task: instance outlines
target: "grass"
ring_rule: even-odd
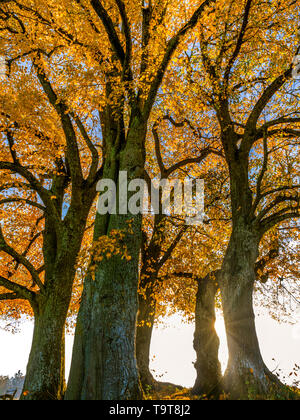
[[[154,391],[150,390],[148,391],[146,399],[155,401],[168,400],[174,401],[179,400],[183,401],[188,400],[197,400],[208,401],[209,399],[206,395],[200,396],[193,396],[190,389],[173,390],[175,389],[167,386],[159,391]],[[253,397],[249,397],[249,400],[257,400],[280,401],[285,401],[300,400],[300,389],[293,387],[286,387],[280,391],[275,391],[267,397],[263,398],[259,396]],[[221,394],[219,400],[221,401],[230,400],[229,396],[225,394]]]

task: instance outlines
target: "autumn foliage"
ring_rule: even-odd
[[[0,2],[0,54],[3,58],[0,79],[0,313],[3,318],[18,320],[24,315],[35,319],[35,330],[23,395],[23,399],[141,399],[149,387],[159,393],[163,389],[150,372],[150,346],[154,323],[178,312],[189,322],[196,322],[195,340],[197,379],[193,394],[214,398],[255,399],[290,392],[268,369],[261,355],[254,322],[253,295],[258,306],[265,308],[279,321],[286,320],[299,302],[299,146],[300,130],[299,83],[295,58],[300,52],[298,28],[299,3],[291,0],[138,1],[134,0],[8,0]],[[120,171],[127,171],[130,180],[144,178],[150,191],[155,188],[153,179],[203,179],[205,183],[205,219],[199,226],[187,226],[185,218],[174,214],[133,214],[101,215],[96,213],[97,184],[102,178],[118,183]],[[218,360],[218,341],[214,328],[216,307],[223,309],[231,359],[223,379]],[[65,383],[64,339],[66,327],[76,329],[71,372],[68,388]]]

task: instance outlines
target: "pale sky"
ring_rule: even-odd
[[[194,326],[183,324],[180,317],[175,316],[168,320],[165,328],[159,327],[155,329],[152,346],[152,355],[155,356],[151,366],[158,375],[163,375],[161,380],[189,387],[193,386],[195,378],[195,371],[193,365],[195,354],[193,350],[193,340]],[[278,366],[288,377],[295,364],[300,365],[300,322],[295,327],[287,324],[279,324],[267,316],[262,316],[257,319],[257,327],[262,351],[265,361],[270,369],[273,370]],[[27,321],[21,325],[21,332],[13,335],[0,329],[0,375],[12,375],[19,370],[25,372],[32,336],[32,324]],[[220,359],[224,368],[226,367],[227,355],[225,334],[222,319],[218,317],[217,328],[221,340]],[[73,336],[67,336],[67,372],[69,371]]]

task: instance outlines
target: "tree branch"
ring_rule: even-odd
[[[91,153],[92,157],[92,163],[88,177],[88,181],[94,178],[97,172],[97,171],[99,164],[99,154],[96,147],[95,147],[88,134],[82,122],[79,117],[72,114],[73,117],[75,122],[78,127],[80,132],[88,147]]]
[[[284,124],[289,124],[300,123],[300,118],[292,118],[282,117],[265,123],[259,130],[258,128],[258,132],[263,134],[265,129],[267,129],[277,125]]]
[[[161,175],[163,178],[166,172],[166,168],[165,168],[161,152],[161,148],[160,139],[158,133],[158,122],[156,122],[153,127],[152,131],[155,142],[155,148],[156,156],[157,160]]]
[[[154,124],[152,132],[155,142],[155,146],[156,156],[160,170],[162,178],[167,178],[173,173],[177,170],[185,166],[192,164],[200,163],[207,157],[211,154],[215,154],[219,156],[223,155],[219,152],[209,147],[203,149],[198,157],[185,159],[175,164],[167,169],[164,164],[161,152],[161,148],[160,141],[158,133],[158,127],[159,123],[163,120],[169,121],[174,127],[178,128],[183,127],[187,125],[191,128],[195,136],[200,137],[201,135],[193,126],[189,120],[185,119],[181,122],[176,122],[170,115],[166,115],[160,119]]]
[[[121,16],[124,32],[126,43],[126,52],[124,62],[124,70],[125,76],[127,72],[127,77],[131,78],[130,64],[132,55],[132,43],[131,30],[129,20],[126,11],[125,5],[123,1],[124,0],[115,0],[115,1],[117,5]]]
[[[173,166],[166,170],[166,173],[167,177],[169,176],[177,170],[185,166],[192,164],[199,164],[210,155],[215,153],[218,154],[217,152],[212,149],[208,147],[208,148],[203,149],[201,153],[198,157],[185,159],[173,165]]]
[[[4,301],[15,300],[23,299],[25,298],[18,293],[8,293],[6,294],[0,294],[0,301]]]
[[[60,119],[63,130],[65,135],[67,146],[67,158],[70,166],[72,182],[74,186],[82,183],[83,177],[80,156],[76,135],[69,113],[68,108],[65,103],[61,100],[59,100],[54,90],[50,81],[46,75],[44,70],[40,62],[35,59],[33,63],[37,73],[37,75],[41,85],[50,103],[57,113]]]
[[[143,3],[142,8],[142,17],[143,15],[142,24],[142,52],[141,63],[140,74],[144,73],[147,67],[149,54],[148,53],[148,47],[150,39],[150,24],[152,16],[153,10],[152,4],[151,0],[148,3],[148,7],[145,7]]]
[[[18,160],[16,152],[14,146],[15,148],[14,138],[10,130],[7,130],[6,132],[7,140],[9,145],[10,153],[14,163],[17,164],[19,164],[19,160]]]
[[[216,0],[205,0],[197,9],[194,13],[190,19],[168,42],[164,56],[162,61],[157,72],[156,76],[153,81],[150,88],[149,94],[144,107],[144,113],[146,117],[149,116],[155,100],[157,93],[162,82],[166,71],[172,57],[181,41],[186,34],[192,29],[196,26],[205,9],[218,1]]]
[[[298,219],[300,216],[300,212],[295,210],[295,212],[291,212],[289,213],[287,212],[283,214],[276,214],[269,217],[263,220],[261,224],[261,231],[263,234],[265,233],[277,225],[283,222],[286,222],[292,219]],[[291,210],[290,208],[287,208],[286,211]]]
[[[268,169],[268,156],[269,158],[268,149],[268,136],[267,129],[265,129],[264,134],[264,139],[263,143],[264,151],[264,158],[263,163],[257,182],[256,194],[256,198],[255,202],[253,206],[253,213],[254,213],[261,200],[262,196],[261,195],[262,183],[265,175]]]
[[[13,203],[17,203],[22,202],[27,204],[40,210],[44,212],[46,211],[46,208],[43,206],[37,203],[27,199],[18,198],[18,197],[16,198],[9,198],[1,200],[0,201],[0,205]]]
[[[181,240],[183,236],[186,232],[188,228],[187,226],[184,226],[177,235],[176,237],[168,249],[164,254],[162,258],[157,262],[157,270],[160,270],[168,260],[171,256],[174,251]]]
[[[238,38],[237,42],[236,47],[232,56],[230,59],[225,71],[224,78],[226,87],[228,87],[229,80],[232,69],[237,58],[241,50],[243,43],[245,35],[249,21],[250,13],[253,0],[247,0],[247,1],[244,14],[242,26]]]
[[[279,195],[264,209],[259,213],[257,217],[257,221],[259,222],[274,208],[280,204],[288,202],[295,202],[299,205],[299,198],[298,196],[292,197],[283,195]],[[291,210],[290,206],[288,209],[284,209],[280,210],[280,213]],[[277,215],[279,214],[278,212]]]
[[[254,107],[248,119],[245,132],[249,133],[253,132],[256,128],[257,123],[263,111],[268,104],[276,93],[283,87],[287,80],[289,80],[292,76],[294,66],[293,64],[282,74],[273,81],[264,91],[262,95]],[[252,144],[247,144],[247,147],[252,146]],[[296,54],[300,51],[300,47],[299,47]]]
[[[4,287],[4,288],[13,292],[24,299],[31,301],[33,300],[35,296],[35,292],[31,291],[25,287],[11,281],[1,276],[0,277],[0,286]]]
[[[0,250],[11,256],[12,258],[20,264],[24,266],[30,274],[34,283],[38,286],[41,291],[45,290],[44,289],[44,286],[39,277],[39,275],[37,271],[28,259],[16,251],[10,246],[7,243],[4,238],[1,226],[0,227]]]
[[[265,198],[270,195],[280,192],[289,190],[300,189],[300,184],[298,185],[290,186],[286,186],[275,188],[277,189],[270,190],[262,194],[261,195],[261,199]]]
[[[112,20],[103,6],[100,0],[90,0],[91,4],[94,10],[102,22],[107,34],[112,47],[116,54],[124,69],[126,59],[126,55],[122,46],[121,42],[115,29],[114,24]]]
[[[46,205],[48,212],[55,221],[59,220],[59,216],[57,213],[56,207],[51,199],[51,193],[45,188],[42,185],[36,177],[26,168],[19,164],[15,164],[11,162],[6,162],[0,161],[0,170],[7,170],[20,175],[24,178],[29,182],[31,188],[39,194],[44,204]]]

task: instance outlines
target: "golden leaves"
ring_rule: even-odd
[[[124,240],[126,236],[132,234],[131,227],[129,229],[123,230],[112,230],[109,235],[110,236],[105,235],[100,237],[97,241],[94,241],[91,251],[92,263],[89,269],[93,277],[94,277],[99,264],[105,260],[109,260],[114,257],[117,257],[128,262],[133,258],[129,255],[127,246]]]

